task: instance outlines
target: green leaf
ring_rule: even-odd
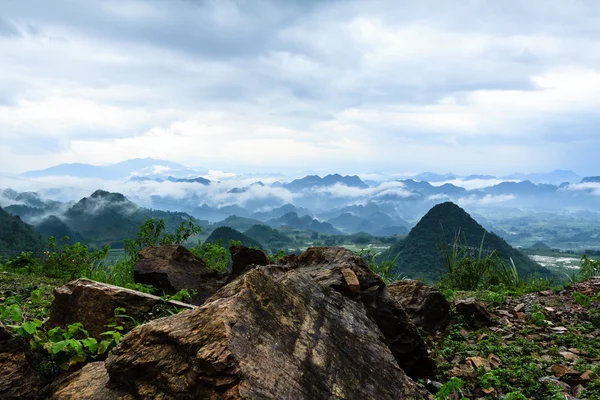
[[[32,335],[37,329],[41,324],[36,323],[36,321],[30,321],[23,323],[21,326],[24,331],[28,333],[26,334]]]
[[[64,341],[60,341],[53,344],[50,350],[52,354],[56,354],[61,351],[62,351],[69,345],[69,341],[67,340],[62,340]]]
[[[94,338],[88,337],[82,341],[84,347],[86,347],[92,354],[96,354],[96,353],[98,349],[98,343],[96,339]]]

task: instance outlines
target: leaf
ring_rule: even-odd
[[[30,321],[23,323],[21,326],[24,331],[28,333],[26,334],[32,335],[37,329],[40,325],[39,325],[34,321]]]
[[[60,341],[53,344],[50,350],[52,354],[56,354],[61,351],[62,351],[69,345],[69,341],[67,340],[62,340],[64,341]]]
[[[84,347],[86,347],[92,354],[96,354],[96,353],[98,349],[98,343],[96,339],[91,337],[84,339],[82,342]]]

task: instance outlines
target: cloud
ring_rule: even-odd
[[[587,183],[572,184],[564,188],[558,190],[564,191],[568,191],[581,192],[588,193],[593,195],[600,196],[600,183],[596,182],[585,182]]]
[[[52,1],[7,2],[0,23],[0,138],[3,144],[0,170],[20,172],[63,162],[109,163],[135,157],[167,158],[196,166],[196,159],[210,169],[290,172],[309,168],[348,173],[378,170],[388,174],[411,170],[451,170],[457,173],[494,173],[571,168],[582,174],[594,173],[589,160],[600,151],[600,139],[597,134],[600,80],[600,31],[595,17],[600,11],[600,5],[593,2],[568,3],[555,0],[512,1],[499,4],[465,3],[457,6],[438,0],[417,2],[371,1],[199,1],[148,2],[112,0],[82,5],[62,0]]]
[[[516,196],[511,194],[505,195],[491,195],[487,194],[486,196],[480,197],[472,195],[467,197],[464,197],[457,199],[457,203],[462,206],[468,206],[477,205],[481,206],[492,205],[499,205],[510,201],[516,199]]]

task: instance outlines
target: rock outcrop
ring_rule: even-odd
[[[104,362],[93,362],[85,366],[64,379],[62,382],[57,385],[52,396],[52,400],[133,400],[136,398],[132,395],[111,387],[108,374],[105,368]]]
[[[141,258],[134,267],[134,280],[139,283],[148,284],[167,294],[173,294],[183,289],[191,289],[197,292],[192,302],[199,305],[216,292],[226,282],[226,276],[206,266],[203,260],[196,256],[183,246],[177,245],[165,245],[167,246],[150,247],[143,249],[140,253]]]
[[[429,399],[430,395],[424,388],[414,383],[399,367],[375,323],[366,315],[362,304],[351,300],[331,289],[317,284],[300,270],[279,274],[264,267],[248,272],[221,290],[201,307],[137,327],[124,337],[120,345],[109,355],[106,364],[111,383],[119,389],[141,398],[168,399],[185,398],[236,399],[246,398],[309,399],[353,398],[400,399]]]
[[[107,330],[105,326],[115,319],[114,308],[125,308],[125,314],[140,322],[151,319],[154,308],[164,303],[160,297],[116,286],[106,284],[86,279],[78,279],[54,290],[54,300],[51,306],[49,319],[46,323],[46,327],[65,326],[77,322],[81,322],[92,337],[99,338],[101,333]],[[169,304],[179,308],[194,308],[191,305],[170,300]],[[133,322],[127,318],[122,318],[117,322],[126,327],[132,327]]]
[[[429,334],[434,334],[439,331],[444,331],[450,320],[450,304],[439,290],[432,288],[417,280],[402,280],[386,286],[393,298],[400,303],[409,316],[412,322]]]
[[[38,394],[44,382],[32,368],[27,359],[25,345],[13,334],[0,323],[0,399],[34,399],[38,398]]]
[[[259,249],[254,249],[241,246],[231,246],[230,251],[232,262],[231,271],[226,282],[230,282],[248,270],[249,267],[254,266],[264,266],[269,264],[269,259],[265,252]]]
[[[435,367],[434,361],[429,357],[426,345],[420,336],[417,329],[401,306],[390,294],[384,282],[377,274],[370,270],[364,260],[351,251],[341,247],[316,247],[308,249],[299,256],[290,256],[283,259],[278,266],[281,272],[294,271],[310,278],[324,287],[328,287],[361,304],[364,308],[366,315],[374,320],[386,339],[391,350],[399,364],[410,377],[419,378],[430,375]]]

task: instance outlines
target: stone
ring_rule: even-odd
[[[490,324],[492,321],[492,317],[484,305],[473,298],[463,300],[459,300],[455,302],[455,309],[456,313],[463,316],[484,324]]]
[[[101,333],[107,330],[106,325],[113,321],[115,308],[125,308],[125,314],[140,322],[150,319],[154,307],[164,303],[160,297],[120,287],[81,278],[54,289],[54,299],[51,306],[49,318],[44,326],[51,328],[58,326],[65,326],[79,321],[92,337],[100,338]],[[133,327],[133,322],[128,318],[119,318],[118,323],[127,328]],[[194,308],[194,306],[176,301],[169,301],[170,305],[180,308]]]
[[[551,371],[555,377],[561,377],[566,375],[571,376],[576,376],[580,374],[579,372],[573,369],[568,366],[560,364],[556,364],[551,366]]]
[[[263,250],[249,248],[242,246],[230,246],[230,252],[232,260],[232,267],[226,282],[230,282],[245,272],[250,266],[264,266],[269,264],[269,260],[267,255]]]
[[[251,270],[219,291],[200,308],[184,312],[137,327],[127,334],[106,360],[106,368],[115,387],[139,398],[168,399],[188,398],[221,399],[261,398],[286,399],[374,398],[379,399],[432,399],[427,390],[410,379],[399,367],[375,323],[365,315],[362,305],[318,284],[303,274],[292,271],[279,275],[261,268]]]
[[[151,285],[164,294],[173,294],[183,289],[194,290],[198,293],[192,298],[192,303],[200,305],[226,283],[227,276],[208,267],[203,260],[196,256],[183,246],[179,245],[164,245],[166,246],[149,247],[142,249],[140,253],[140,260],[134,265],[134,280],[139,283]]]
[[[26,348],[24,343],[7,329],[4,325],[0,324],[0,399],[36,399],[45,381],[34,371],[29,362],[26,355]]]
[[[577,398],[583,398],[586,388],[581,385],[577,385],[572,389],[571,394]]]
[[[579,357],[575,354],[568,351],[562,351],[558,353],[566,360],[569,361],[574,361],[578,359]]]
[[[555,386],[559,387],[562,391],[566,392],[570,392],[571,390],[571,386],[565,382],[561,381],[554,377],[543,377],[539,379],[538,378],[538,382],[547,387],[551,385],[551,386]]]
[[[392,298],[399,302],[415,325],[430,334],[434,334],[439,331],[443,331],[450,321],[450,305],[443,295],[439,290],[432,288],[417,280],[402,280],[388,285],[388,289]]]
[[[379,275],[371,271],[363,259],[350,250],[340,247],[314,247],[308,249],[299,256],[290,256],[281,261],[271,273],[285,274],[292,271],[308,277],[321,285],[332,289],[350,299],[362,303],[367,316],[373,319],[387,340],[390,348],[401,368],[412,378],[420,378],[430,376],[435,368],[435,363],[428,354],[427,347],[419,332],[402,306],[392,295]]]
[[[134,396],[110,387],[109,377],[103,362],[94,362],[84,366],[84,367],[68,376],[57,385],[51,398],[53,400],[78,400],[82,399],[89,400],[135,400]]]

